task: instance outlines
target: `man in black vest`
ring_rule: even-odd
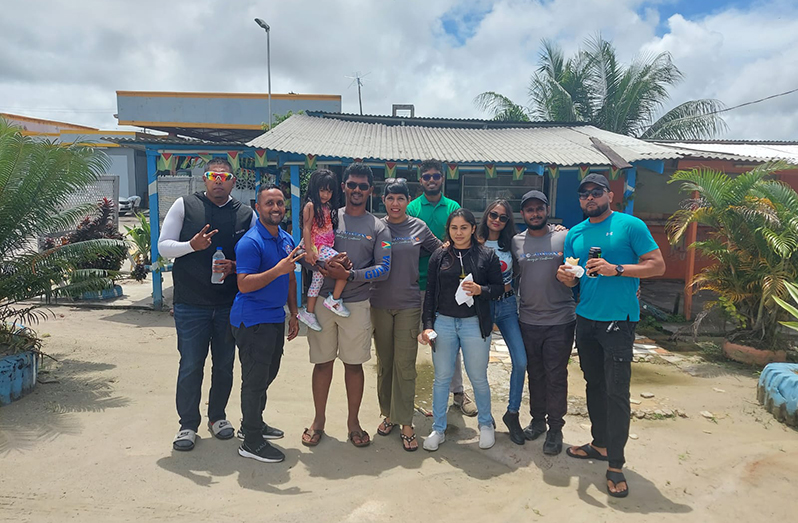
[[[235,245],[257,220],[251,209],[230,196],[235,183],[232,166],[226,159],[214,158],[207,165],[203,180],[207,190],[177,199],[166,215],[158,245],[160,253],[165,257],[174,258],[173,276],[174,290],[174,316],[180,356],[177,384],[176,403],[180,421],[180,429],[173,442],[174,450],[187,451],[193,449],[201,418],[199,407],[201,398],[204,365],[210,347],[212,362],[211,385],[208,404],[209,430],[220,440],[234,437],[235,430],[226,417],[225,410],[232,387],[235,344],[231,331],[229,318],[232,304],[238,290],[235,275]],[[220,248],[226,259],[214,262],[213,256]],[[213,273],[221,273],[221,283],[212,283]]]

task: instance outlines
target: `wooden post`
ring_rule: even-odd
[[[693,222],[688,225],[686,241],[687,253],[687,268],[685,276],[684,297],[684,315],[687,320],[690,320],[692,316],[692,287],[691,283],[694,276],[695,268],[695,249],[693,246],[697,238],[697,222]],[[698,199],[699,195],[698,191],[693,191],[692,196],[694,201]]]

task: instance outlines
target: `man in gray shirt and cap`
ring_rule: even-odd
[[[558,280],[558,270],[563,263],[563,251],[567,230],[553,231],[548,228],[549,203],[545,194],[534,189],[523,196],[521,204],[521,212],[528,229],[513,237],[512,250],[519,267],[519,293],[520,297],[519,322],[528,360],[527,369],[529,381],[531,423],[524,429],[526,439],[533,440],[547,432],[543,452],[548,455],[556,455],[562,451],[562,429],[567,408],[567,366],[573,344],[576,318],[574,297],[571,288]]]

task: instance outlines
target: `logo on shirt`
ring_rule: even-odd
[[[548,260],[563,256],[563,252],[550,252],[544,251],[542,252],[530,253],[526,253],[520,258],[532,262]]]
[[[381,248],[386,249],[390,249],[391,247],[391,243],[386,241],[382,241],[381,244]]]
[[[368,240],[372,240],[373,238],[372,236],[352,231],[336,230],[335,233],[336,238],[340,238],[346,240],[354,240],[359,241],[364,239]]]

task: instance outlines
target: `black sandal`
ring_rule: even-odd
[[[378,426],[377,433],[381,436],[389,436],[393,429],[397,424],[387,422],[388,418],[386,416],[383,420],[379,427]],[[382,426],[388,427],[388,430],[382,430]]]
[[[412,441],[416,440],[416,434],[409,436],[404,435],[406,434],[400,433],[400,437],[402,441],[402,445],[404,450],[408,452],[413,452],[418,450],[419,446],[413,447],[408,446]]]
[[[574,454],[569,446],[566,450],[566,454],[571,457],[578,459],[586,459],[602,461],[606,461],[609,459],[605,456],[604,456],[590,444],[585,444],[577,449],[585,453],[585,455]]]
[[[607,491],[610,496],[618,498],[624,498],[628,496],[629,492],[629,486],[627,481],[623,473],[617,471],[607,470],[606,475],[606,479],[614,484],[617,489],[618,483],[626,483],[626,490],[618,492],[613,492],[610,488],[608,483],[607,487]]]

